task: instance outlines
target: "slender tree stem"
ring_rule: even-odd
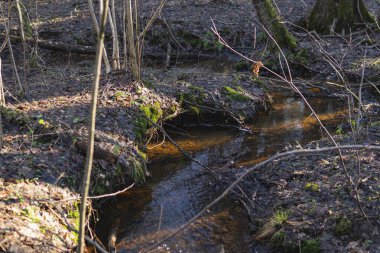
[[[104,39],[105,27],[107,18],[108,6],[108,0],[104,0],[104,7],[101,16],[100,28],[98,36],[97,50],[96,57],[94,75],[94,81],[92,87],[92,95],[90,113],[90,119],[88,133],[88,142],[86,162],[85,166],[85,170],[83,178],[81,194],[80,217],[80,223],[78,237],[78,245],[77,252],[82,253],[84,250],[85,231],[86,209],[86,205],[90,183],[90,179],[93,161],[94,145],[95,128],[96,114],[96,109],[98,92],[101,70],[102,53],[104,48]]]
[[[92,0],[87,0],[88,4],[88,9],[89,7],[91,17],[93,22],[94,28],[97,36],[99,36],[99,28],[98,21],[97,21],[94,9],[92,2]],[[106,49],[103,43],[103,60],[105,65],[106,71],[106,73],[110,73],[111,71],[111,67],[109,62],[107,53]]]

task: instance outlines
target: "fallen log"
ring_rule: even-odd
[[[25,38],[25,42],[28,43],[36,44],[41,48],[69,53],[90,54],[95,54],[96,50],[94,46],[75,45],[58,42],[46,40],[37,39],[33,38]],[[10,35],[9,36],[9,37],[12,41],[17,42],[22,42],[22,38],[20,36]],[[1,32],[0,37],[5,38],[6,38],[6,34],[2,33]]]

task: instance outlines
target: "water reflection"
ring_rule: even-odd
[[[169,234],[174,229],[183,224],[213,199],[219,193],[215,188],[214,181],[199,165],[190,162],[180,154],[176,148],[169,143],[165,143],[150,150],[148,156],[152,159],[159,158],[149,166],[153,176],[148,185],[133,190],[118,198],[116,202],[107,206],[103,212],[113,215],[104,218],[100,226],[103,232],[109,230],[117,216],[121,222],[118,238],[122,238],[118,245],[120,252],[134,252]],[[274,94],[275,103],[269,112],[260,114],[250,126],[254,134],[247,134],[236,146],[223,144],[235,141],[240,132],[236,130],[218,129],[214,127],[202,128],[191,127],[185,129],[186,134],[175,136],[176,142],[189,152],[195,153],[195,158],[209,164],[213,163],[212,156],[220,158],[227,152],[234,152],[239,153],[243,147],[249,147],[251,151],[239,165],[251,165],[282,149],[287,145],[298,143],[303,144],[311,140],[321,138],[321,132],[317,122],[303,101],[297,98],[284,97],[279,94]],[[215,209],[192,225],[184,232],[162,245],[154,252],[220,252],[224,250],[228,252],[249,252],[249,224],[243,208],[230,199],[226,199]],[[340,123],[344,111],[339,109],[343,107],[339,100],[312,98],[309,101],[324,123],[333,129]]]
[[[269,112],[260,114],[250,126],[251,130],[257,134],[247,137],[245,144],[252,150],[239,165],[251,165],[262,160],[278,151],[282,150],[287,145],[293,145],[304,144],[312,140],[318,139],[324,136],[317,121],[303,100],[299,98],[290,98],[281,96],[281,94],[273,94],[275,103]],[[336,127],[343,119],[345,112],[344,106],[341,101],[334,99],[308,98],[309,103],[311,104],[321,120],[326,125],[330,131],[335,131]]]

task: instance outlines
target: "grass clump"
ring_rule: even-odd
[[[270,238],[270,242],[271,246],[277,248],[275,247],[283,246],[284,244],[286,235],[284,229],[289,217],[289,213],[287,211],[281,210],[277,210],[269,220],[259,231],[257,235],[256,236],[256,240],[267,239],[265,238]]]
[[[244,89],[239,86],[235,89],[229,86],[225,86],[223,87],[225,94],[226,92],[227,97],[231,100],[235,100],[243,102],[249,100],[249,98],[245,93]]]
[[[301,246],[301,251],[299,252],[306,253],[320,253],[321,251],[320,247],[320,243],[318,239],[310,239],[312,240],[308,240],[302,241]]]
[[[286,233],[282,230],[275,232],[272,236],[270,240],[270,246],[273,248],[281,248],[285,245]]]
[[[130,161],[131,171],[132,172],[131,175],[133,179],[136,183],[144,183],[145,181],[145,167],[142,163],[142,162],[137,159],[133,157],[131,157],[129,161]]]

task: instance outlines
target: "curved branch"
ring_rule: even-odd
[[[259,168],[275,160],[284,158],[293,155],[298,155],[319,153],[340,150],[348,150],[357,149],[373,150],[380,151],[380,146],[362,145],[344,145],[337,147],[330,147],[311,149],[305,149],[295,150],[279,153],[263,161],[248,169],[243,173],[231,184],[216,198],[211,202],[207,205],[187,222],[174,231],[169,235],[148,248],[147,249],[143,249],[139,252],[148,252],[153,250],[153,249],[182,231],[192,223],[202,216],[206,211],[212,207],[222,199],[236,186],[249,174]]]

